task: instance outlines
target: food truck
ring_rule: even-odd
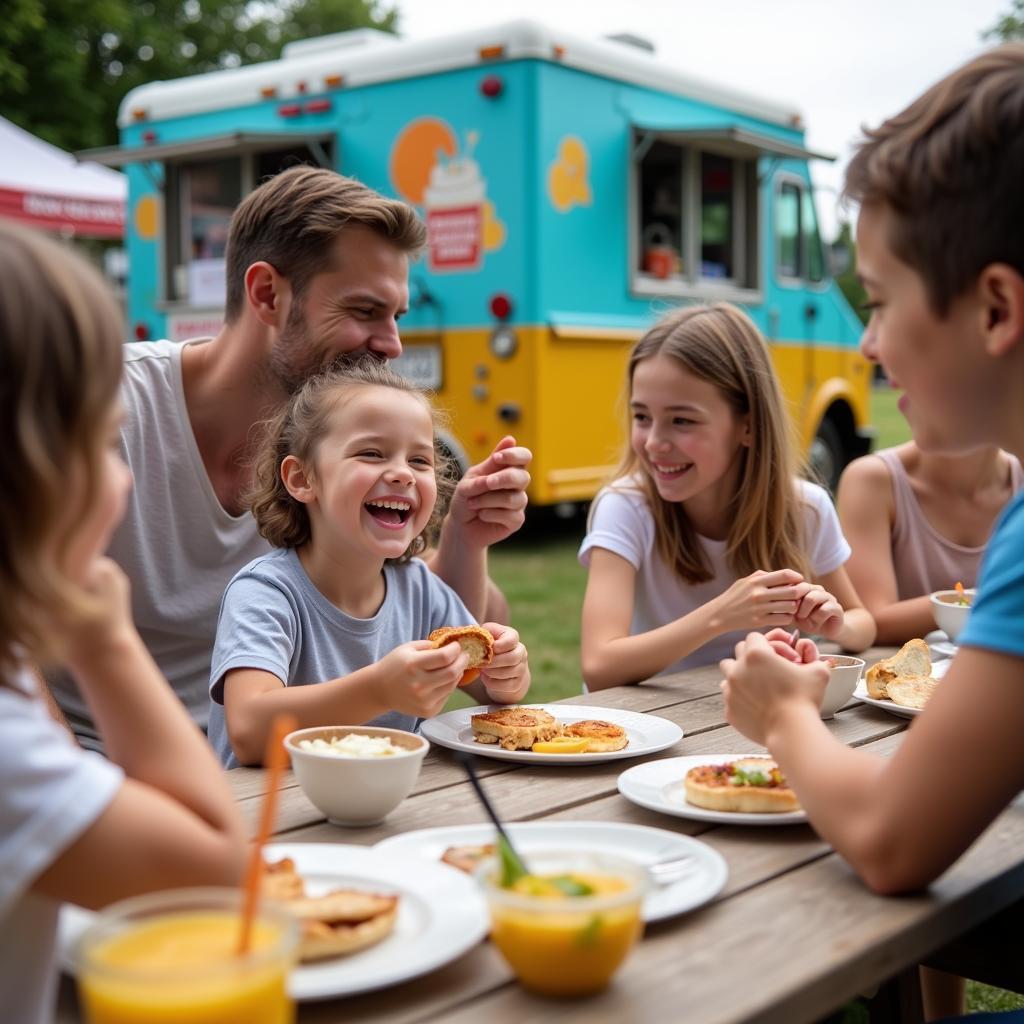
[[[807,162],[823,157],[806,149],[800,113],[775,102],[694,77],[623,41],[582,39],[522,20],[414,42],[366,29],[288,44],[278,60],[141,86],[127,95],[120,110],[121,146],[90,155],[129,173],[129,324],[135,338],[184,338],[215,334],[224,304],[224,246],[232,209],[259,181],[299,161],[328,166],[415,206],[427,223],[429,244],[410,273],[411,309],[402,322],[402,372],[430,388],[451,417],[446,442],[462,468],[483,458],[506,432],[534,450],[530,501],[550,505],[590,499],[612,470],[625,439],[624,368],[630,344],[669,306],[688,302],[731,301],[744,308],[765,334],[801,444],[820,475],[831,482],[848,459],[869,450],[869,367],[856,348],[862,327],[828,272]]]

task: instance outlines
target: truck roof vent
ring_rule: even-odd
[[[382,45],[392,44],[401,41],[397,35],[372,28],[361,28],[287,43],[282,49],[282,58],[287,59],[319,53],[323,53]]]
[[[609,34],[605,38],[611,41],[645,51],[653,55],[656,51],[655,44],[648,39],[628,32]]]

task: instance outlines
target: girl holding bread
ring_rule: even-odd
[[[855,652],[871,645],[875,630],[843,568],[850,554],[830,498],[822,488],[799,478],[783,402],[762,335],[742,310],[727,304],[683,307],[667,315],[636,344],[628,361],[627,384],[631,425],[629,446],[611,484],[596,497],[579,558],[589,571],[582,621],[582,672],[591,691],[720,660],[749,629],[784,626],[822,635]]]
[[[132,479],[118,452],[124,321],[99,275],[84,261],[55,242],[0,220],[0,490],[0,917],[5,943],[0,962],[0,1004],[4,1021],[35,1024],[53,1021],[57,986],[55,942],[61,902],[97,909],[113,901],[159,889],[196,885],[237,885],[245,856],[242,822],[210,748],[151,659],[132,623],[126,576],[103,552],[122,514]],[[69,668],[97,723],[110,759],[82,749],[52,714],[36,669]]]
[[[530,680],[526,651],[514,629],[490,622],[476,639],[491,643],[490,660],[479,668],[480,679],[470,682],[468,657],[460,643],[444,643],[450,634],[424,639],[440,628],[475,624],[459,597],[418,559],[454,488],[436,439],[436,415],[424,394],[382,362],[368,356],[332,368],[305,383],[266,428],[251,507],[261,534],[276,550],[251,562],[232,578],[223,597],[211,667],[210,740],[225,767],[259,763],[272,719],[280,712],[295,714],[300,727],[364,723],[414,730],[419,720],[437,714],[460,681],[479,702],[516,703],[526,694]]]

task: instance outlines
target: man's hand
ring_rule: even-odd
[[[532,451],[517,444],[514,437],[506,436],[499,441],[490,455],[481,463],[470,468],[457,485],[448,514],[448,522],[457,529],[459,543],[482,549],[506,539],[524,524],[527,501],[526,490],[531,478],[527,468],[532,460]]]

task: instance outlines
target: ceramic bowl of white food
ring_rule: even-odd
[[[959,593],[955,590],[945,590],[932,593],[930,599],[933,614],[938,627],[944,631],[952,643],[957,643],[960,634],[966,625],[976,591],[972,588],[964,590],[964,595],[969,603],[963,604]]]
[[[823,655],[822,660],[830,667],[830,679],[821,705],[820,714],[823,719],[831,719],[852,697],[865,666],[865,660],[856,657],[841,655]]]
[[[430,744],[422,736],[402,730],[370,726],[335,726],[301,729],[288,734],[284,740],[297,779],[307,798],[333,824],[347,826],[364,826],[378,823],[412,791]],[[365,753],[344,756],[332,747],[331,740],[341,740],[350,735],[388,739],[391,752],[385,755]]]

